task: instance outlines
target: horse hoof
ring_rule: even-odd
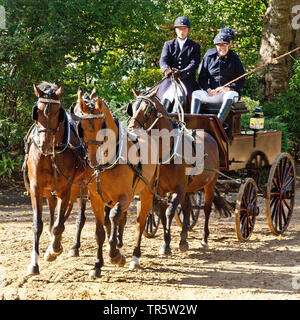
[[[79,249],[75,248],[76,249],[71,249],[68,254],[68,257],[79,257]]]
[[[117,252],[116,256],[110,258],[110,262],[115,265],[117,265],[121,264],[121,267],[123,262],[124,262],[123,266],[125,264],[126,260],[125,256],[121,250],[118,250],[118,254]]]
[[[122,254],[120,260],[117,265],[119,267],[124,267],[124,266],[126,262],[126,257],[123,255]]]
[[[99,278],[101,277],[101,273],[99,269],[96,270],[94,269],[90,271],[89,276],[90,279],[94,279]]]
[[[170,256],[172,253],[170,248],[161,247],[160,252],[159,250],[159,255],[162,256]]]
[[[184,253],[184,252],[188,251],[189,247],[188,243],[186,242],[184,243],[180,243],[179,246],[180,252]]]
[[[27,271],[26,276],[27,277],[38,275],[40,274],[39,270],[39,266],[38,265],[34,265],[30,264],[28,267]]]
[[[44,260],[50,262],[51,262],[55,260],[56,260],[57,256],[59,256],[63,251],[62,245],[59,250],[59,251],[56,252],[54,251],[52,246],[49,246],[44,256]]]
[[[129,266],[129,270],[139,269],[140,267],[139,259],[137,257],[133,257],[133,259],[130,263]]]
[[[200,244],[200,249],[208,249],[209,245],[208,247],[208,243],[203,240],[202,240]]]

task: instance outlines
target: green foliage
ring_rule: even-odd
[[[138,0],[134,1],[116,0],[42,0],[38,1],[26,0],[4,0],[0,3],[5,7],[7,30],[0,30],[0,107],[0,154],[6,154],[0,161],[1,171],[9,173],[9,168],[15,167],[18,162],[18,158],[23,152],[23,138],[31,124],[31,109],[36,99],[31,85],[45,81],[53,82],[64,87],[63,105],[67,108],[76,101],[78,86],[89,93],[96,86],[98,95],[106,99],[114,111],[129,102],[133,97],[131,89],[144,90],[152,86],[163,77],[159,68],[159,59],[163,42],[174,37],[173,22],[180,15],[188,16],[192,24],[189,37],[201,44],[202,55],[213,46],[213,38],[224,22],[226,26],[235,28],[236,34],[233,49],[240,57],[247,71],[257,65],[263,18],[268,1],[224,0]],[[280,108],[278,105],[264,106],[267,113],[273,114],[272,107],[285,121],[296,116],[288,99],[294,99],[295,93],[299,88],[299,65],[290,84],[291,91],[289,98],[285,97],[284,103],[287,107],[285,115],[278,112]],[[254,101],[261,100],[260,77],[254,74],[247,78],[243,94]],[[253,104],[249,99],[249,106]]]
[[[250,113],[252,113],[254,109],[260,107],[260,102],[252,99],[250,97],[246,96],[242,96],[240,101],[245,104],[245,105]]]
[[[17,169],[19,169],[21,162],[21,157],[19,156],[15,158],[9,153],[8,152],[4,152],[1,154],[0,165],[0,177],[6,177],[10,178],[11,177],[13,172]]]
[[[274,98],[273,102],[265,102],[263,105],[263,110],[265,115],[275,117],[281,122],[285,125],[289,133],[288,150],[296,156],[300,151],[300,126],[299,122],[300,116],[300,97],[299,93],[300,85],[300,61],[296,61],[294,65],[293,70],[294,70],[294,74],[290,80],[289,85],[289,90],[283,94],[279,94]]]
[[[279,121],[278,117],[265,117],[264,122],[264,130],[272,130],[281,131],[282,133],[282,139],[281,141],[282,145],[281,149],[283,153],[289,150],[289,139],[290,135],[287,128],[287,125]],[[242,130],[249,130],[250,118],[252,117],[252,113],[248,113],[246,114],[242,114],[241,119],[242,119],[241,124]]]
[[[282,132],[282,151],[288,151],[289,147],[289,142],[290,134],[288,129],[287,124],[281,122],[280,118],[271,114],[265,114],[264,117],[264,130],[277,130]],[[249,112],[250,113],[242,114],[241,119],[241,126],[243,130],[249,130],[250,118],[252,117],[252,113],[255,108],[260,108],[262,109],[261,103],[259,101],[251,99],[250,97],[242,97],[241,100],[246,106]]]

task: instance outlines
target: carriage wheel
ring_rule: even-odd
[[[265,154],[261,151],[255,151],[251,156],[249,160],[246,165],[246,169],[248,169],[249,175],[254,179],[257,184],[259,188],[265,186],[268,180],[268,176],[270,167],[269,162]]]
[[[159,212],[160,208],[160,205],[158,200],[154,199],[153,202],[152,208],[147,217],[145,226],[145,230],[143,231],[143,235],[148,238],[153,238],[157,232],[160,220]]]
[[[191,209],[189,218],[188,231],[191,231],[192,229],[195,225],[198,220],[200,212],[201,206],[202,196],[202,192],[197,192],[199,193],[191,193],[189,194],[189,198],[191,202]],[[178,225],[182,228],[183,226],[183,213],[181,209],[180,205],[179,205],[176,211],[175,216],[176,221]]]
[[[282,234],[287,228],[293,212],[295,194],[296,182],[296,175],[294,162],[291,156],[287,153],[282,153],[278,155],[273,164],[270,171],[267,187],[266,202],[266,213],[269,227],[272,233],[276,235]]]
[[[259,213],[259,209],[257,205],[257,186],[255,181],[251,178],[247,178],[244,184],[242,184],[239,191],[235,210],[236,230],[237,236],[239,241],[244,241],[249,239],[253,231],[256,217]]]

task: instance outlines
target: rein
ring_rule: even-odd
[[[125,137],[124,130],[125,130],[122,126],[120,121],[118,121],[119,141],[118,140],[117,145],[119,144],[117,155],[115,155],[115,160],[112,164],[104,165],[92,166],[89,160],[86,160],[90,168],[94,170],[93,178],[95,175],[97,187],[97,191],[103,202],[106,203],[104,199],[103,194],[101,189],[100,178],[100,173],[114,168],[122,162],[133,170],[136,176],[134,178],[132,187],[135,189],[136,185],[137,185],[136,180],[137,178],[143,181],[147,186],[153,195],[159,199],[161,199],[157,192],[153,190],[148,180],[143,176],[142,172],[142,168],[140,168],[136,165],[131,163],[128,159],[123,157],[122,154],[124,149],[125,141]],[[88,120],[99,119],[105,119],[104,113],[98,114],[86,114],[81,112],[78,116],[81,120],[90,119]],[[87,141],[86,144],[96,144],[102,146],[103,142],[95,141]],[[132,137],[131,139],[134,144],[138,143],[137,149],[140,155],[140,147],[137,139],[135,142]],[[155,176],[156,174],[156,180],[158,179],[158,175],[159,166],[156,166]],[[153,104],[153,101],[149,99],[146,100],[152,104]],[[140,157],[139,166],[142,163]],[[128,134],[129,139],[132,136]]]

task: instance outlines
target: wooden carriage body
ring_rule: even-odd
[[[201,129],[208,133],[216,140],[219,149],[220,167],[221,171],[234,171],[245,168],[249,162],[253,159],[253,155],[258,151],[264,154],[267,163],[271,165],[277,156],[281,151],[281,131],[265,131],[263,130],[256,132],[252,130],[244,131],[241,130],[241,114],[248,112],[245,106],[241,103],[238,103],[233,106],[229,116],[230,122],[229,135],[225,131],[217,116],[213,114],[185,114],[184,119],[188,129]],[[231,140],[228,136],[232,137]]]

